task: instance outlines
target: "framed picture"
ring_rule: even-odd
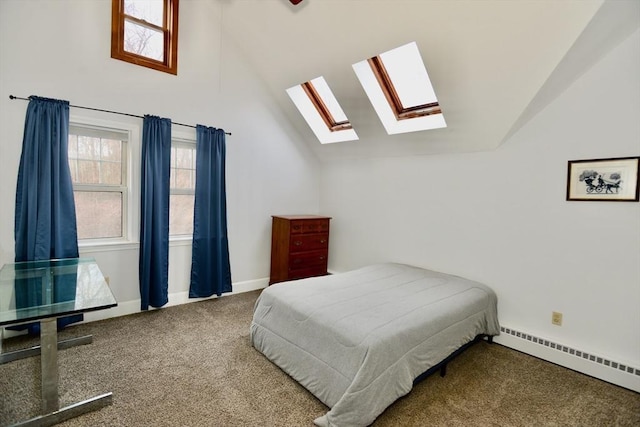
[[[616,158],[584,160],[574,160],[568,162],[567,192],[565,200],[574,201],[639,201],[639,186],[640,182],[639,169],[640,157]]]

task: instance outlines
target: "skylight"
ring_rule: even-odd
[[[425,66],[415,42],[407,44],[383,53],[375,57],[353,64],[353,68],[388,134],[396,134],[447,127],[445,121]]]
[[[287,89],[288,94],[311,128],[320,142],[324,144],[331,143],[349,141],[359,139],[351,124],[322,75],[312,80],[296,86]]]

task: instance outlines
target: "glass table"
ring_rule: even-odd
[[[57,318],[115,307],[117,303],[101,271],[93,258],[66,259],[22,262],[4,265],[0,271],[0,327],[13,326],[40,322],[40,345],[26,349],[3,353],[0,345],[0,363],[5,363],[22,358],[41,354],[41,414],[29,420],[16,424],[22,426],[49,426],[90,411],[101,408],[112,403],[112,393],[103,394],[63,408],[59,408],[57,350],[73,346],[92,343],[91,335],[58,342],[57,333]]]

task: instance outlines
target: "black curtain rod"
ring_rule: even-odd
[[[144,118],[143,116],[126,113],[109,110],[81,106],[73,105],[68,105],[71,107],[89,110],[104,112],[121,115],[140,118]],[[16,99],[28,101],[30,100],[28,98],[18,97],[13,95],[8,95],[11,100]],[[176,122],[172,122],[172,124],[193,128],[196,128],[196,126]],[[226,135],[233,135],[229,132],[225,132]]]

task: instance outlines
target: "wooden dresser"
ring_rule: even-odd
[[[316,276],[327,275],[327,269],[329,234],[329,225],[330,217],[313,215],[285,215],[272,217],[272,235],[270,284],[284,281]]]

